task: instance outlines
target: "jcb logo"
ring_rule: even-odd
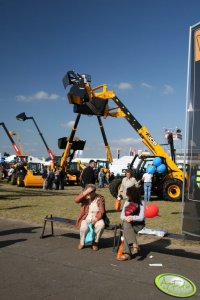
[[[149,135],[147,135],[150,142],[155,146],[157,145],[157,143],[153,137]]]

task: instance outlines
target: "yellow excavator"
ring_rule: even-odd
[[[74,105],[74,112],[78,114],[95,115],[101,117],[108,118],[106,117],[125,118],[131,126],[138,134],[143,142],[153,154],[153,157],[160,157],[162,161],[167,167],[166,171],[161,176],[157,176],[156,182],[154,184],[159,195],[162,195],[165,200],[179,201],[182,196],[182,186],[185,175],[171,158],[151,134],[146,127],[142,126],[138,121],[116,95],[114,91],[108,90],[106,84],[103,84],[93,88],[91,86],[91,78],[89,75],[76,73],[75,71],[68,71],[62,80],[65,88],[71,85],[68,95],[68,99],[69,103]],[[112,99],[116,105],[113,107],[109,107],[108,103]],[[111,182],[114,186],[114,181]]]
[[[66,183],[70,185],[74,185],[75,184],[79,185],[80,183],[80,177],[83,170],[83,169],[87,167],[85,165],[81,163],[81,160],[75,161],[77,162],[72,162],[73,157],[74,159],[75,152],[79,150],[83,150],[86,142],[85,140],[80,140],[79,138],[75,137],[74,136],[70,150],[67,156],[66,155],[64,160],[63,158],[65,151],[60,159],[60,161],[58,165],[62,168],[64,168],[66,173]],[[63,137],[58,139],[58,145],[59,149],[66,149],[67,145],[69,139],[67,137]]]

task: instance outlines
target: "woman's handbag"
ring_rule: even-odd
[[[89,223],[88,226],[88,231],[85,238],[85,244],[87,244],[93,242],[94,238],[95,238],[95,234],[94,229],[92,223]]]

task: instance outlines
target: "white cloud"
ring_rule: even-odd
[[[72,128],[74,125],[75,121],[69,121],[68,123],[64,123],[60,124],[62,126],[60,127],[68,128]]]
[[[50,94],[46,93],[48,92],[43,91],[39,91],[35,93],[35,94],[27,96],[23,95],[20,95],[16,96],[17,101],[20,102],[25,102],[42,101],[44,100],[49,101],[54,101],[60,99],[60,96],[54,93]]]
[[[122,82],[118,84],[118,89],[123,90],[128,90],[133,89],[133,84],[126,82]]]
[[[167,94],[165,95],[169,94],[172,94],[174,92],[174,88],[171,86],[167,84],[165,84],[164,87],[163,94]]]
[[[153,87],[153,86],[147,83],[143,82],[141,83],[141,87],[143,87],[148,89],[152,89]]]

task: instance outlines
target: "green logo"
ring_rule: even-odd
[[[187,278],[180,275],[168,273],[164,273],[166,274],[161,274],[155,277],[155,284],[160,290],[169,295],[171,295],[177,297],[189,297],[195,294],[196,292],[196,288],[195,284],[192,281]]]

